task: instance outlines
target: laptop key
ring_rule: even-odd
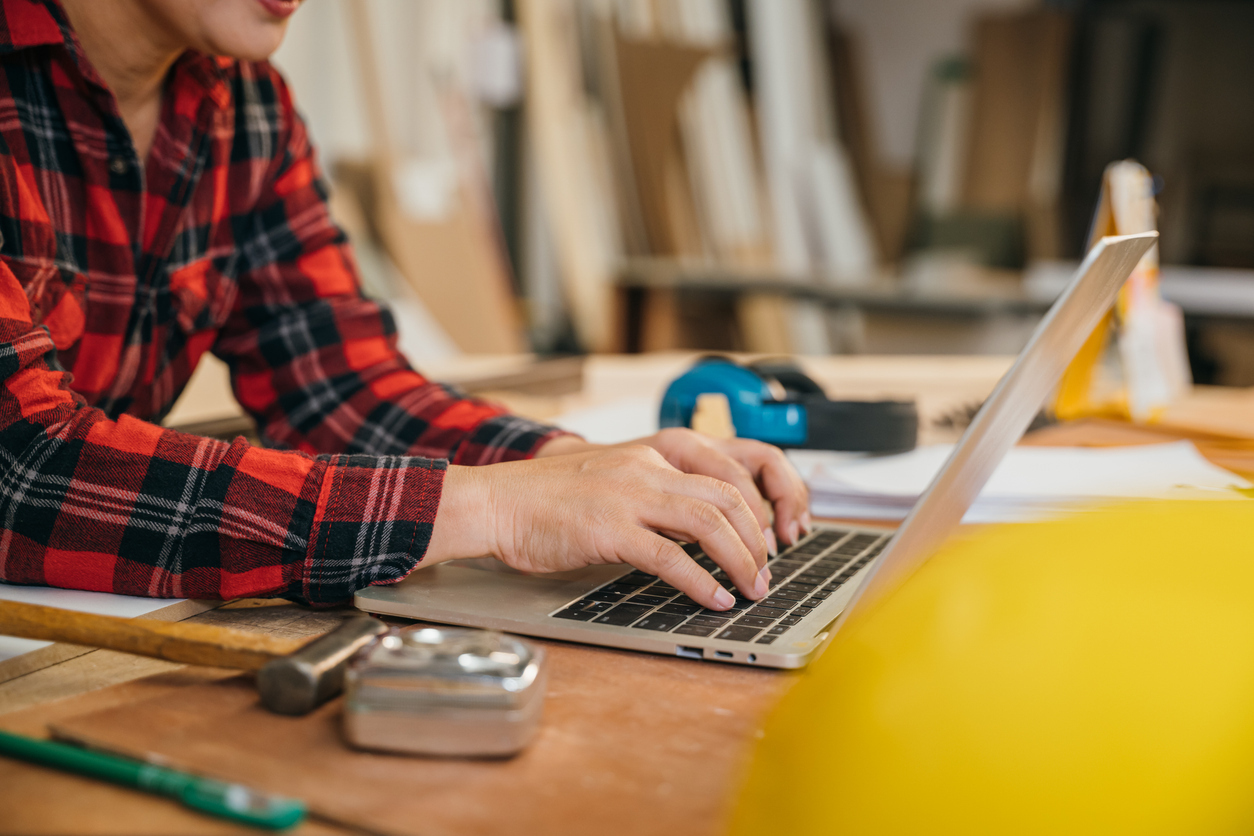
[[[793,626],[801,621],[801,617],[796,615],[791,615],[780,620],[776,628]]]
[[[669,599],[664,597],[644,594],[646,595],[636,595],[630,598],[630,604],[655,607],[666,604]]]
[[[784,633],[789,629],[789,625],[779,625],[772,627],[767,631],[767,635],[780,635]]]
[[[722,610],[702,609],[698,612],[702,615],[711,615],[727,617],[734,617],[742,613],[744,608],[741,608],[734,605],[730,610]]]
[[[598,613],[594,611],[583,609],[577,606],[569,607],[559,612],[553,614],[553,617],[572,620],[583,621],[588,621],[596,617]]]
[[[687,605],[675,603],[671,602],[662,606],[659,612],[664,613],[682,615],[690,615],[699,611],[701,607],[695,604]]]
[[[673,630],[673,634],[698,636],[708,636],[720,627],[721,625],[712,626],[695,624],[688,622]]]
[[[814,592],[808,600],[813,601],[820,601],[825,600],[831,595],[831,591],[820,590]]]
[[[628,626],[642,617],[649,611],[649,607],[627,604],[620,604],[612,609],[596,618],[593,623],[601,623],[618,626]]]
[[[756,641],[757,644],[761,644],[766,645],[772,644],[777,638],[777,636],[770,635],[766,635]]]
[[[771,596],[772,598],[796,601],[803,600],[809,594],[809,590],[805,590],[791,589],[786,587],[774,592]]]
[[[664,632],[668,632],[683,623],[685,617],[681,615],[656,612],[646,616],[633,624],[633,628]]]
[[[615,602],[619,601],[625,597],[625,593],[621,591],[616,591],[605,588],[593,592],[586,596],[584,600],[589,600],[609,602]]]
[[[732,625],[723,630],[715,638],[724,640],[749,642],[762,631],[758,628]]]
[[[787,615],[787,610],[779,608],[762,606],[758,606],[747,611],[747,615],[776,619]]]
[[[774,619],[770,618],[749,615],[745,615],[734,623],[738,626],[744,626],[760,628],[768,627],[773,624]]]
[[[687,623],[700,626],[722,627],[727,625],[730,621],[730,616],[720,613],[716,615],[712,613],[693,616]]]
[[[614,583],[619,584],[640,587],[646,586],[656,580],[656,576],[640,571],[634,571],[617,579]]]

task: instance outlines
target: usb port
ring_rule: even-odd
[[[703,659],[703,651],[700,647],[680,646],[676,646],[676,655],[684,658],[699,659]]]
[[[733,652],[728,651],[716,650],[714,654],[716,658],[727,659],[732,659],[734,656]]]

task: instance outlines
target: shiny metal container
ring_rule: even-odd
[[[524,640],[492,631],[440,627],[400,630],[387,634],[354,661],[346,673],[344,722],[347,741],[360,748],[426,755],[491,757],[511,755],[523,749],[538,729],[547,677],[543,650]]]

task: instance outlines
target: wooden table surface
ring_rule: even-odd
[[[545,641],[551,653],[553,680],[540,739],[523,755],[510,761],[479,762],[394,759],[393,766],[412,778],[413,791],[390,801],[391,808],[371,826],[376,832],[425,833],[718,833],[745,754],[769,709],[790,679],[789,674]],[[315,743],[277,730],[284,721],[256,714],[245,686],[218,670],[196,669],[104,651],[95,651],[0,685],[0,727],[42,736],[51,725],[106,737],[144,712],[136,706],[170,706],[172,695],[185,695],[189,706],[178,721],[190,727],[252,729],[252,736],[273,739],[260,748],[254,769],[264,769],[267,758],[297,776],[320,756],[338,757],[339,741],[325,731],[333,724],[334,706],[305,721],[321,735]],[[215,834],[254,831],[193,813],[165,800],[0,757],[0,833]],[[1006,367],[1008,358],[826,358],[807,364],[825,384],[848,396],[915,395],[928,422],[927,441],[945,437],[946,428],[931,426],[936,417],[980,401]],[[1179,409],[1175,423],[1146,429],[1104,421],[1049,427],[1028,439],[1028,443],[1110,445],[1192,438],[1212,461],[1254,476],[1254,396],[1245,391],[1199,392],[1200,409]],[[323,633],[343,612],[308,610],[285,603],[246,601],[196,616],[195,620],[296,637]],[[651,392],[688,358],[677,356],[639,360],[603,358],[601,371],[574,403],[583,404],[628,392]],[[342,782],[364,800],[379,801],[360,778],[379,766],[360,759]],[[174,745],[157,719],[132,733],[155,749]],[[355,832],[334,822],[310,821],[294,832],[307,834]],[[284,762],[282,747],[301,739],[302,754]],[[200,752],[201,762],[211,764],[214,752]],[[286,787],[306,787],[289,775]],[[537,414],[555,408],[539,403]]]

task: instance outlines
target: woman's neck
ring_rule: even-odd
[[[152,144],[160,114],[163,82],[170,67],[185,49],[172,32],[135,0],[60,0],[88,59],[116,96],[120,113],[130,132],[139,158],[144,161]]]

